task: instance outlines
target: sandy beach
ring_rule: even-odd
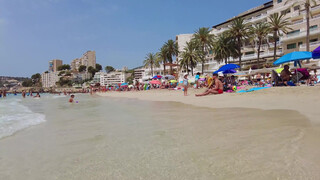
[[[110,97],[133,98],[150,101],[159,101],[178,102],[202,107],[213,108],[253,108],[267,110],[291,110],[296,111],[307,117],[311,121],[314,123],[320,123],[320,113],[319,109],[320,105],[320,86],[308,87],[303,86],[299,87],[276,87],[248,93],[226,93],[222,95],[211,95],[203,97],[195,97],[195,93],[202,93],[205,89],[189,89],[188,92],[189,96],[185,97],[182,91],[168,90],[159,90],[127,92],[116,92],[98,93],[99,96]]]

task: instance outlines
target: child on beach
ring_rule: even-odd
[[[183,82],[184,92],[184,96],[187,96],[188,82],[188,77],[187,79],[188,75],[189,74],[185,74],[184,77]]]

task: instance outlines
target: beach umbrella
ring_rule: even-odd
[[[165,75],[167,76],[163,76],[162,79],[172,80],[175,79],[175,76],[171,75]]]
[[[234,69],[240,68],[240,66],[235,64],[227,64],[223,66],[213,73],[218,74],[216,73],[221,72]]]
[[[153,80],[148,83],[153,84],[161,85],[161,82],[157,80]]]
[[[320,45],[319,47],[315,49],[312,53],[312,58],[315,59],[320,59]]]
[[[237,72],[236,70],[232,69],[228,70],[223,71],[223,74],[233,74]]]
[[[298,51],[290,53],[289,53],[283,56],[277,60],[272,64],[277,65],[278,65],[290,62],[296,62],[302,60],[311,59],[312,57],[312,53],[307,51]]]
[[[162,77],[163,76],[157,75],[152,78],[153,79],[161,79]]]
[[[279,68],[274,70],[276,71],[274,72],[277,72],[279,75],[283,70],[285,68]]]
[[[121,86],[127,86],[129,84],[127,83],[122,83]]]
[[[232,75],[236,76],[247,76],[247,74],[243,72],[239,72]]]

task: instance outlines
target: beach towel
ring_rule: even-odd
[[[252,88],[248,90],[243,90],[236,92],[239,93],[243,93],[256,91],[269,88],[271,87],[255,87],[253,88]]]

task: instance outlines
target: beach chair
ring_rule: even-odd
[[[304,76],[301,72],[297,71],[296,72],[294,75],[292,75],[291,81],[295,84],[299,83],[300,80],[304,80]]]
[[[282,79],[281,78],[276,71],[272,70],[272,72],[271,81],[274,82],[274,86],[280,86],[280,81],[282,84]]]

